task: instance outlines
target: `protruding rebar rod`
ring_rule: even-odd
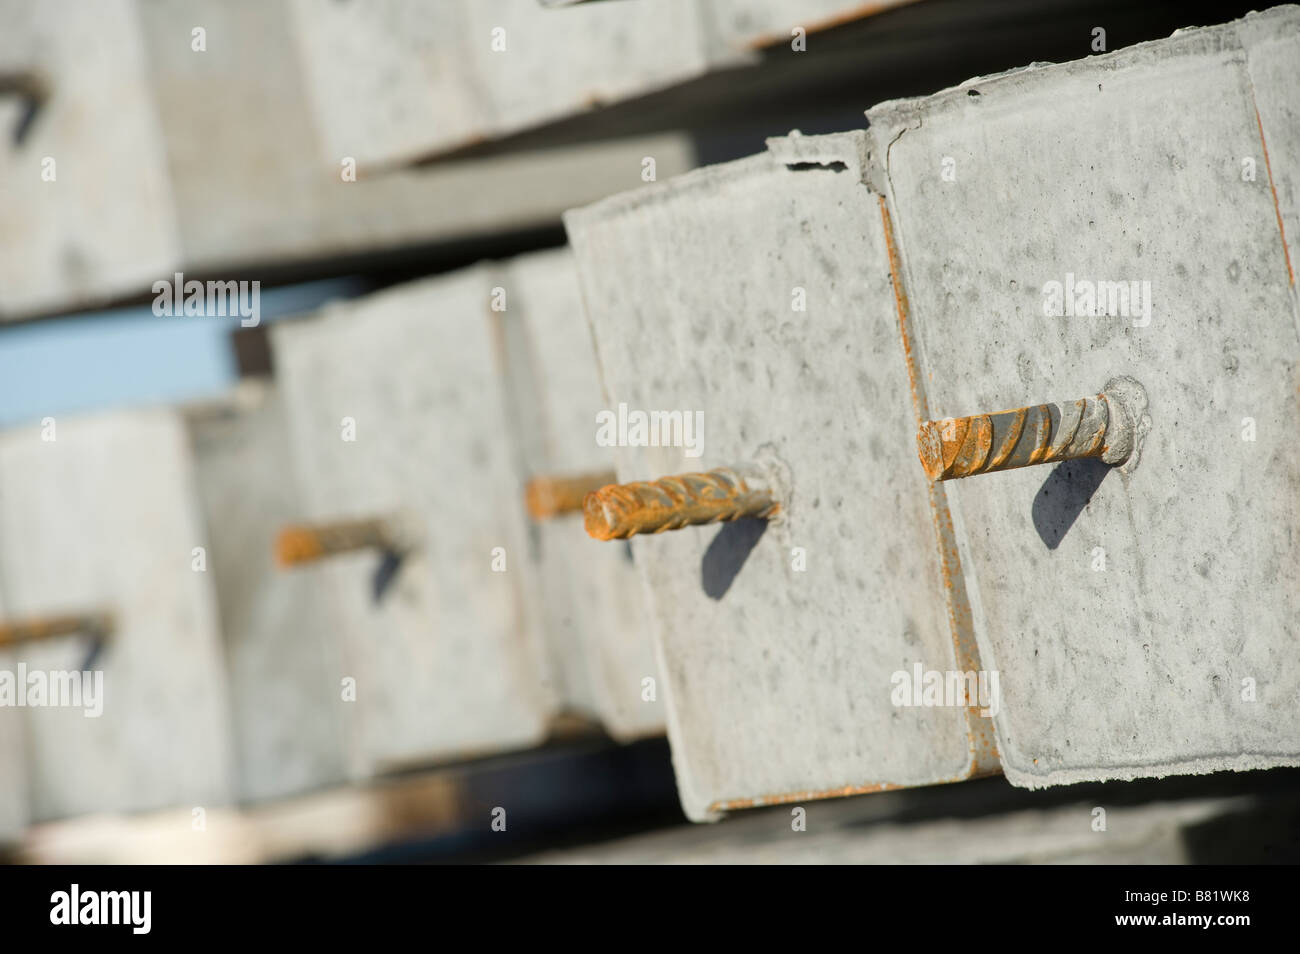
[[[564,514],[583,511],[585,495],[617,482],[617,475],[612,471],[565,476],[538,475],[529,481],[526,488],[526,502],[528,510],[533,519],[540,521]]]
[[[68,635],[88,635],[101,640],[112,631],[114,623],[112,615],[106,612],[88,612],[37,617],[9,622],[0,622],[0,648],[23,643],[37,642]]]
[[[919,459],[931,480],[946,480],[1044,463],[1081,458],[1098,458],[1113,465],[1125,462],[1134,447],[1134,421],[1120,400],[1109,391],[1070,402],[1046,404],[987,414],[924,422],[917,434]]]
[[[311,562],[333,555],[371,548],[392,552],[402,550],[390,520],[383,518],[367,518],[362,519],[313,524],[292,525],[282,529],[277,536],[275,547],[277,562],[284,568]]]
[[[653,481],[608,486],[588,494],[584,502],[584,523],[589,535],[600,540],[622,539],[640,533],[657,533],[687,526],[734,520],[743,517],[768,518],[777,512],[780,504],[768,489],[751,487],[745,478],[729,467],[706,472],[667,477]]]

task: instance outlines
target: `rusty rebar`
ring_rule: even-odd
[[[392,552],[402,549],[390,520],[383,518],[366,518],[353,520],[313,524],[300,524],[287,526],[280,531],[275,542],[276,559],[281,567],[290,567],[311,562],[333,555],[371,548]]]
[[[1044,463],[1081,458],[1097,458],[1111,464],[1123,463],[1134,447],[1134,422],[1120,400],[1109,391],[1070,402],[1043,404],[1006,411],[924,422],[917,433],[918,451],[922,465],[931,480],[946,480]]]
[[[540,521],[564,514],[583,511],[585,495],[617,482],[617,476],[612,470],[592,473],[566,476],[540,475],[532,478],[527,484],[525,496],[528,510],[533,519]]]
[[[0,648],[24,643],[37,642],[68,635],[89,635],[97,639],[103,639],[111,633],[114,623],[112,615],[106,612],[88,612],[35,617],[9,622],[0,622]]]
[[[689,526],[734,520],[743,517],[768,518],[777,512],[780,505],[769,489],[754,487],[732,468],[719,468],[706,472],[666,477],[658,480],[607,486],[588,494],[584,502],[584,524],[589,535],[600,540],[622,539],[640,533],[657,533]]]

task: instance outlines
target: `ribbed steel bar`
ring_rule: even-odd
[[[1133,446],[1132,421],[1114,398],[1105,393],[1068,402],[1043,404],[1006,411],[924,422],[917,434],[919,459],[931,480],[947,480],[1050,462],[1082,458],[1098,458],[1113,464],[1122,463]]]
[[[689,526],[734,520],[743,517],[768,518],[779,509],[778,501],[767,488],[751,487],[747,480],[731,468],[719,468],[707,472],[672,476],[652,481],[610,485],[587,495],[584,504],[585,527],[589,535],[600,540],[627,538],[635,534],[657,533]]]

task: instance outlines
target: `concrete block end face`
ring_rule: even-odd
[[[888,147],[890,212],[908,275],[946,278],[907,284],[916,349],[930,407],[937,414],[994,410],[1030,398],[1087,398],[1102,409],[1109,431],[1100,462],[1082,461],[958,481],[946,492],[983,665],[1000,670],[1008,698],[996,726],[1008,777],[1059,784],[1101,777],[1213,770],[1217,753],[1264,752],[1286,760],[1296,738],[1295,714],[1238,698],[1236,681],[1265,674],[1276,697],[1294,694],[1298,670],[1284,658],[1297,605],[1293,491],[1299,467],[1288,436],[1297,432],[1295,302],[1280,243],[1279,217],[1289,226],[1282,187],[1275,204],[1263,161],[1262,125],[1277,182],[1288,154],[1278,101],[1294,101],[1300,89],[1274,62],[1284,42],[1255,45],[1240,21],[1103,57],[999,77],[871,115],[877,148]],[[1055,310],[1049,294],[1073,287],[1075,278],[1109,290],[1129,285],[1129,304]],[[1259,158],[1258,180],[1250,182],[1214,152],[1216,142],[1232,142]],[[1085,132],[1119,110],[1154,119],[1093,144]],[[1087,207],[1090,227],[1062,234],[1059,211]],[[956,183],[942,184],[934,157],[956,156]],[[938,461],[938,437],[921,432],[917,456]],[[1039,215],[1007,219],[1004,195]],[[1294,37],[1295,10],[1269,21]],[[1193,290],[1188,274],[1207,276]]]
[[[721,811],[967,777],[972,760],[964,710],[898,707],[891,700],[891,674],[920,660],[928,670],[953,671],[955,659],[926,488],[910,450],[912,410],[905,366],[897,358],[897,314],[877,197],[851,173],[765,155],[664,182],[655,192],[609,200],[566,217],[610,403],[645,409],[696,408],[706,415],[704,456],[693,460],[672,447],[618,447],[619,477],[642,479],[731,467],[781,505],[764,520],[691,527],[637,539],[637,567],[645,581],[663,665],[668,723],[683,806],[692,819],[714,819]],[[821,751],[802,743],[827,723],[844,727]],[[860,135],[838,137],[851,158],[862,144]],[[691,341],[689,352],[663,347],[665,341]],[[667,249],[646,262],[637,249]],[[719,269],[723,255],[743,265]],[[824,148],[817,158],[841,161]]]

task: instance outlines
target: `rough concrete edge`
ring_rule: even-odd
[[[935,107],[949,107],[971,93],[975,86],[996,88],[1004,84],[1027,80],[1037,83],[1085,72],[1113,71],[1157,62],[1194,53],[1243,48],[1238,27],[1249,22],[1253,28],[1269,20],[1292,21],[1300,28],[1300,5],[1284,5],[1259,12],[1252,12],[1239,19],[1211,26],[1182,28],[1165,38],[1146,41],[1106,53],[1058,63],[1035,63],[1005,71],[971,78],[957,85],[926,96],[889,100],[877,104],[866,111],[868,125],[895,131],[900,127],[915,125],[925,112],[933,112]]]
[[[1207,775],[1226,771],[1239,772],[1300,766],[1300,756],[1248,753],[1234,756],[1208,756],[1144,765],[1140,764],[1103,768],[1057,770],[1043,774],[1024,772],[1008,764],[1003,767],[1005,778],[1015,787],[1033,790],[1089,782],[1128,781],[1144,778],[1160,778],[1185,775]]]
[[[927,494],[935,537],[934,542],[941,590],[947,593],[946,605],[953,656],[958,670],[980,672],[985,670],[975,633],[974,620],[958,544],[960,521],[947,502],[946,490],[941,482],[930,481]],[[882,228],[897,312],[898,338],[907,375],[915,422],[918,428],[930,415],[923,370],[925,364],[921,339],[915,333],[907,288],[911,282],[901,231],[895,224],[891,210],[895,204],[891,181],[884,177],[877,182],[884,189],[878,193]],[[994,721],[981,715],[979,706],[968,706],[966,710],[967,750],[969,761],[964,771],[950,781],[997,774],[1001,767]]]
[[[793,130],[785,136],[765,138],[766,149],[770,155],[789,169],[799,166],[818,166],[832,168],[839,165],[852,172],[857,182],[863,182],[870,162],[869,137],[865,130],[855,130],[829,134],[805,136],[798,130]]]
[[[805,136],[794,129],[789,135],[765,139],[767,150],[743,158],[697,168],[673,177],[628,190],[564,212],[562,216],[571,247],[576,247],[575,231],[587,222],[633,212],[640,208],[658,203],[665,199],[742,181],[755,171],[802,165],[831,166],[842,162],[847,169],[853,169],[861,181],[869,166],[869,137],[865,130]]]

